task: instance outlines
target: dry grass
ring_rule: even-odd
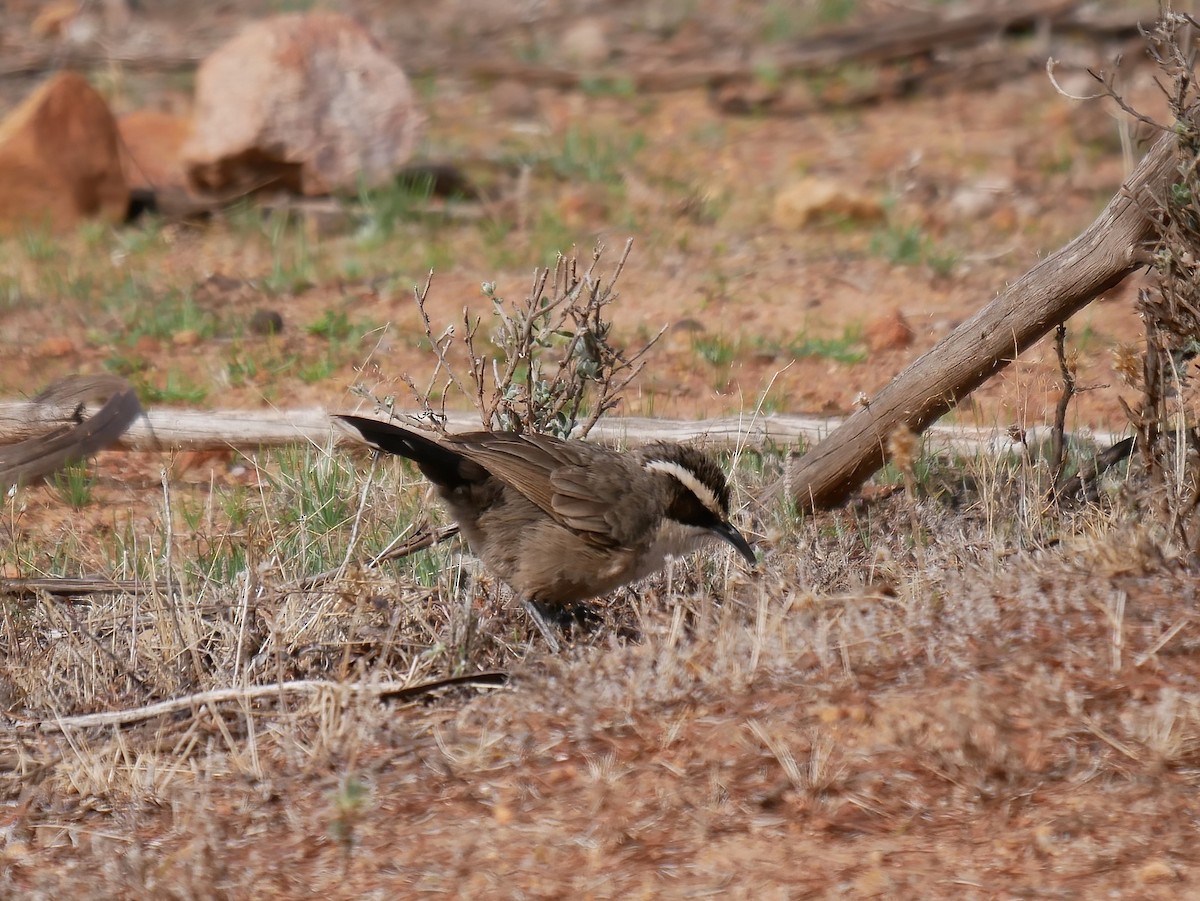
[[[889,498],[834,515],[798,520],[781,510],[757,513],[763,567],[751,577],[724,553],[682,564],[608,604],[603,626],[556,657],[547,654],[523,617],[486,583],[472,584],[449,549],[428,550],[381,573],[350,568],[318,590],[294,590],[303,573],[367,556],[425,502],[403,465],[372,466],[365,483],[345,458],[314,450],[259,471],[260,491],[218,487],[203,514],[167,554],[165,518],[181,519],[177,495],[151,514],[137,561],[115,555],[110,533],[81,527],[71,549],[81,569],[108,557],[111,575],[181,576],[177,589],[70,604],[45,598],[5,604],[0,644],[10,727],[0,739],[5,810],[1,892],[26,897],[77,897],[404,896],[433,893],[480,897],[779,896],[986,897],[1026,892],[1078,897],[1104,889],[1141,897],[1174,897],[1197,877],[1191,831],[1200,761],[1200,636],[1192,617],[1198,587],[1149,528],[1129,525],[1120,505],[1024,527],[1019,509],[1041,493],[1027,467],[916,461],[922,478]],[[406,684],[499,668],[512,674],[507,689],[457,687],[398,702],[338,686]],[[112,726],[73,727],[62,718],[227,688],[226,699]],[[245,569],[232,579],[218,576],[217,549],[245,553]],[[268,687],[295,678],[323,684],[276,694]],[[751,496],[759,476],[743,465],[738,481]],[[36,505],[45,488],[26,489],[13,503]]]

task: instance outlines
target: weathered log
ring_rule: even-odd
[[[275,410],[225,410],[211,411],[153,408],[141,414],[113,444],[114,448],[154,451],[248,450],[309,444],[322,447],[335,443],[357,443],[350,434],[335,426],[323,409]],[[772,444],[785,447],[819,442],[840,425],[841,419],[777,414],[759,414],[692,421],[613,416],[601,420],[589,436],[594,440],[633,445],[655,440],[697,441],[714,448],[764,447]],[[80,410],[73,405],[52,406],[28,401],[0,401],[0,445],[50,431],[72,422],[78,413],[89,414],[91,407]],[[933,429],[931,448],[966,455],[982,454],[992,456],[1014,451],[1015,445],[1008,431],[955,425]],[[478,413],[448,412],[447,429],[452,432],[481,428]],[[1074,437],[1106,446],[1120,439],[1121,435],[1100,433]],[[1049,438],[1050,429],[1026,429],[1025,441],[1034,444]]]

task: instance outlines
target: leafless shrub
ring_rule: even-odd
[[[662,335],[662,331],[629,355],[611,343],[610,305],[618,298],[615,288],[633,246],[629,240],[609,277],[599,271],[604,248],[598,244],[583,272],[577,257],[560,255],[553,269],[536,269],[528,294],[520,301],[507,301],[497,293],[493,282],[482,285],[483,294],[492,302],[492,334],[480,334],[484,321],[464,308],[460,332],[457,323],[436,328],[426,305],[433,275],[414,294],[433,357],[432,371],[421,387],[409,373],[403,377],[422,412],[416,422],[444,431],[446,395],[457,392],[474,403],[485,429],[586,437],[602,416],[620,404],[624,389],[641,373],[647,353]]]
[[[1136,409],[1125,407],[1137,434],[1136,444],[1148,477],[1153,505],[1172,536],[1193,553],[1200,545],[1200,523],[1196,516],[1200,503],[1200,431],[1195,424],[1196,388],[1191,370],[1200,346],[1200,124],[1200,96],[1195,77],[1196,52],[1193,48],[1198,24],[1192,16],[1176,12],[1164,6],[1154,28],[1144,33],[1149,53],[1162,74],[1156,81],[1165,96],[1171,112],[1179,152],[1178,179],[1163,196],[1149,199],[1148,215],[1157,225],[1157,236],[1147,250],[1152,272],[1151,285],[1139,293],[1138,307],[1144,321],[1145,335],[1140,367],[1128,360],[1121,370],[1142,392]],[[1124,100],[1111,74],[1092,73],[1121,108],[1144,123],[1151,121]]]

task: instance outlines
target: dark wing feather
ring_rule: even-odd
[[[487,477],[486,469],[459,452],[447,442],[443,443],[411,430],[390,423],[352,415],[336,415],[334,418],[354,428],[366,442],[387,453],[405,457],[414,461],[429,480],[441,487],[452,490],[466,483],[477,483]]]

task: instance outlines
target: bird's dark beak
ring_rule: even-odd
[[[751,567],[756,566],[757,560],[754,550],[741,533],[731,524],[726,521],[711,529],[712,533],[732,545],[743,557]]]

